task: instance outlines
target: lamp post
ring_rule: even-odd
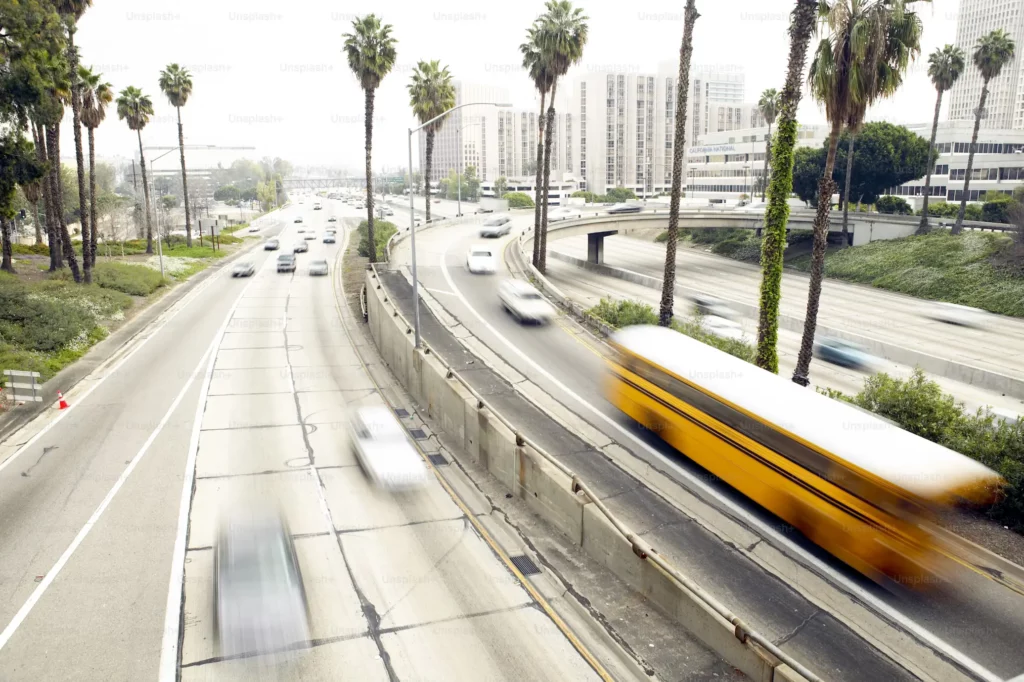
[[[414,205],[414,196],[411,191],[409,195],[410,227],[412,258],[413,298],[414,314],[415,348],[419,349],[421,345],[420,328],[417,261],[416,256]],[[408,129],[409,186],[412,187],[412,135],[444,117],[453,111],[468,106],[491,106],[509,108],[513,105],[506,103],[478,102],[460,104],[451,108],[417,127]],[[424,178],[424,182],[429,183],[430,178]]]
[[[477,126],[482,126],[482,121],[467,124],[458,129],[458,136],[459,148],[456,161],[457,163],[457,177],[456,179],[458,187],[458,204],[457,217],[461,217],[461,187],[462,181],[461,172],[461,165],[463,152],[463,148],[461,135],[462,131],[470,127]]]
[[[744,192],[747,196],[747,201],[749,201],[751,196],[749,191],[748,177],[748,173],[751,167],[749,164],[743,165],[744,175]]]

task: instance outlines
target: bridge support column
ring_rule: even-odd
[[[588,262],[595,264],[603,264],[603,242],[606,233],[593,233],[587,235],[588,241],[588,254],[587,258]]]

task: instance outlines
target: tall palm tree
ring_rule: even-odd
[[[553,84],[554,78],[544,53],[538,42],[539,28],[539,19],[528,29],[527,41],[519,47],[523,57],[523,64],[540,95],[540,112],[538,118],[538,128],[535,191],[535,214],[532,264],[537,267],[539,262],[540,244],[539,234],[541,222],[542,194],[542,176],[543,166],[545,106],[546,97]]]
[[[765,214],[761,256],[762,278],[760,287],[757,349],[755,361],[758,366],[774,373],[778,373],[778,315],[781,296],[781,285],[789,208],[788,199],[792,191],[793,155],[797,137],[796,113],[801,98],[802,82],[807,49],[817,13],[817,0],[798,0],[791,14],[789,27],[790,43],[786,81],[780,97],[779,122],[772,146],[772,172],[768,189],[768,203]]]
[[[178,129],[180,160],[182,172],[183,197],[186,222],[186,247],[192,247],[191,228],[191,216],[188,192],[184,149],[183,128],[181,120],[181,107],[185,106],[192,91],[192,83],[191,74],[184,68],[173,62],[165,70],[161,71],[159,86],[171,104],[176,108]]]
[[[997,29],[979,39],[973,55],[973,63],[982,74],[983,84],[978,107],[975,113],[975,121],[969,153],[961,202],[957,218],[952,230],[952,234],[959,234],[962,229],[974,160],[981,119],[984,114],[991,80],[999,75],[1003,67],[1013,59],[1015,51],[1015,42],[1001,29]]]
[[[408,88],[410,99],[410,105],[420,123],[424,124],[455,106],[455,92],[447,66],[442,68],[438,60],[428,62],[420,60],[414,70]],[[436,131],[442,126],[444,120],[438,120],[425,128],[426,138],[425,169],[424,167],[426,207],[426,222],[431,221],[430,184],[434,139]]]
[[[153,254],[153,240],[150,193],[148,182],[148,177],[141,136],[141,131],[148,123],[153,113],[153,108],[151,99],[134,86],[128,86],[122,90],[116,101],[117,114],[120,120],[125,120],[131,130],[136,131],[138,137],[142,178],[145,199],[147,254]]]
[[[770,88],[763,91],[758,103],[758,107],[759,111],[766,121],[768,125],[768,133],[766,139],[765,158],[764,175],[762,183],[762,202],[765,201],[771,158],[771,130],[774,123],[779,112],[780,102],[780,96],[778,90],[774,88]]]
[[[79,70],[82,93],[82,121],[88,132],[89,162],[89,204],[90,244],[91,250],[87,257],[83,252],[83,258],[89,258],[91,266],[95,267],[98,235],[95,165],[95,145],[94,136],[95,130],[105,118],[106,108],[113,100],[113,90],[111,84],[102,80],[102,75],[83,67]]]
[[[844,127],[854,135],[862,124],[868,107],[877,100],[893,94],[902,82],[903,73],[920,48],[921,21],[907,6],[916,0],[820,0],[819,7],[821,29],[830,33],[821,39],[811,64],[808,81],[813,96],[825,105],[826,117],[831,125],[825,168],[819,183],[817,213],[814,221],[810,279],[804,329],[793,381],[804,386],[809,385],[808,373],[812,354],[823,275],[832,196],[837,186],[832,176],[840,136]]]
[[[549,0],[546,4],[547,11],[538,20],[537,41],[551,77],[550,101],[545,129],[542,187],[541,230],[534,238],[540,240],[537,269],[541,272],[546,272],[546,244],[548,217],[547,204],[549,195],[551,155],[556,114],[554,106],[557,89],[558,79],[565,75],[570,67],[580,61],[588,36],[588,18],[580,8],[574,8],[570,0]]]
[[[372,150],[373,116],[375,91],[383,79],[393,67],[396,59],[396,40],[391,37],[392,25],[382,23],[374,14],[358,17],[352,23],[352,33],[344,34],[344,48],[349,66],[358,79],[365,95],[365,159],[367,227],[369,262],[377,262],[375,243],[373,215]]]
[[[941,105],[944,92],[950,89],[962,73],[965,67],[965,53],[958,47],[947,44],[942,48],[936,49],[929,57],[928,75],[936,89],[937,94],[929,147],[933,155]],[[931,176],[934,166],[934,159],[930,156],[928,162],[923,200],[921,221],[918,232],[923,233],[928,232],[928,210]]]
[[[662,292],[660,303],[659,324],[666,327],[670,326],[674,310],[674,291],[676,276],[676,250],[679,237],[678,226],[681,191],[683,158],[685,149],[688,94],[690,78],[690,69],[693,49],[692,40],[693,30],[695,22],[700,16],[695,7],[695,0],[687,0],[684,13],[684,30],[680,52],[679,70],[676,86],[676,106],[675,110],[672,177],[670,207]]]
[[[848,222],[849,200],[854,157],[854,150],[856,135],[855,131],[849,130],[848,141],[846,152],[846,166],[844,182],[844,190],[842,195],[843,205],[843,212],[841,232],[842,242],[842,247],[845,248],[849,243]]]

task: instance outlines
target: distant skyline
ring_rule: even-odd
[[[256,147],[247,157],[279,156],[299,165],[363,166],[364,97],[342,54],[342,37],[355,17],[372,11],[392,26],[398,43],[398,63],[376,94],[373,167],[406,165],[406,129],[413,124],[406,87],[414,64],[421,59],[440,59],[458,80],[507,88],[516,109],[534,107],[533,87],[522,69],[519,48],[529,24],[544,8],[542,2],[479,5],[465,0],[436,5],[415,5],[386,0],[372,3],[357,0],[343,8],[325,0],[309,0],[289,6],[262,0],[211,3],[188,0],[141,7],[130,0],[105,0],[86,11],[76,38],[84,64],[101,72],[117,91],[130,84],[141,88],[154,102],[155,116],[142,134],[145,146],[171,146],[177,143],[177,115],[157,86],[160,69],[175,61],[192,71],[194,92],[182,115],[187,143]],[[700,16],[694,31],[694,63],[720,68],[744,68],[747,100],[754,101],[766,87],[782,88],[788,50],[788,15],[794,0],[697,0]],[[664,0],[641,0],[625,9],[579,3],[591,20],[583,62],[569,71],[568,82],[585,71],[656,73],[659,62],[677,62],[683,26],[681,3]],[[936,95],[926,74],[928,53],[955,38],[959,0],[936,0],[917,8],[924,24],[922,51],[899,94],[871,109],[869,119],[903,123],[930,121]],[[96,134],[98,155],[133,157],[137,152],[137,137],[117,115],[113,103]],[[824,114],[805,91],[798,115],[802,123],[822,123]],[[70,112],[64,118],[62,153],[68,153],[71,139]],[[158,162],[158,169],[178,162],[173,154]]]

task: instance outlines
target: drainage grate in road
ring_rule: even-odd
[[[403,408],[395,408],[394,410],[396,415],[400,418],[405,418],[409,416],[409,412]]]
[[[527,555],[516,555],[510,557],[511,561],[524,576],[539,574],[540,570],[532,560]]]
[[[410,429],[410,433],[414,439],[419,440],[425,440],[427,437],[426,433],[421,429]]]
[[[429,454],[428,457],[431,463],[436,466],[441,466],[448,465],[448,462],[444,456],[440,454]]]

